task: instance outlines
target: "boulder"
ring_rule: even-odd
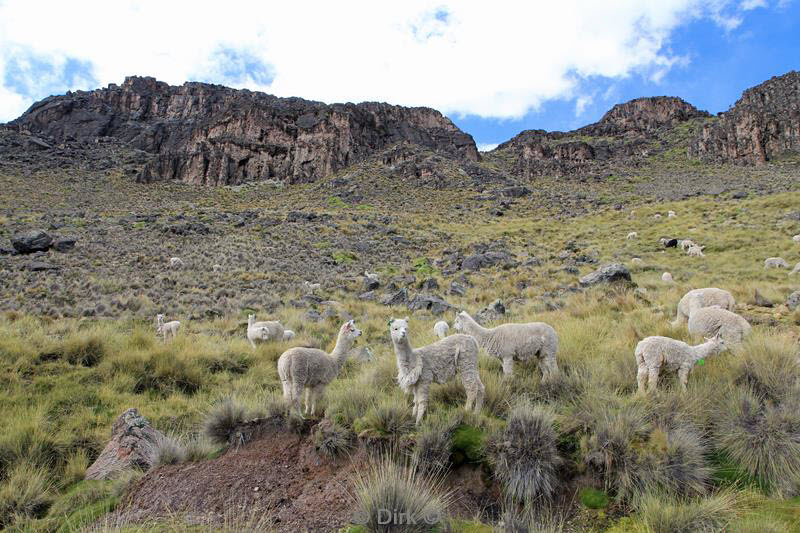
[[[579,279],[580,284],[585,287],[605,283],[623,282],[632,283],[631,274],[627,267],[620,263],[613,263],[603,266],[591,273],[584,276]]]
[[[454,309],[452,305],[440,298],[432,295],[418,294],[408,304],[408,309],[411,311],[426,310],[436,315],[439,315],[449,310]]]
[[[60,237],[55,239],[52,246],[55,251],[64,252],[68,251],[74,247],[78,239],[74,237]]]
[[[459,283],[454,281],[450,285],[449,294],[457,296],[464,296],[466,293],[466,287]]]
[[[768,299],[762,295],[758,289],[754,289],[754,304],[759,307],[763,307],[770,308],[774,306],[773,302]]]
[[[363,291],[365,292],[374,291],[380,287],[380,281],[376,278],[372,277],[368,277],[364,277]]]
[[[408,290],[404,288],[392,294],[386,295],[381,301],[382,304],[388,306],[394,306],[405,305],[408,301]]]
[[[484,268],[489,268],[501,264],[504,266],[512,266],[514,262],[511,255],[506,252],[499,252],[489,251],[491,252],[480,253],[471,255],[464,258],[461,266],[462,270],[478,271]]]
[[[134,408],[130,408],[120,415],[112,426],[111,439],[95,461],[86,471],[86,479],[93,480],[101,480],[113,478],[122,471],[131,468],[146,470],[152,466],[156,458],[158,444],[166,437],[163,433],[151,427],[148,421]]]
[[[426,291],[431,291],[439,289],[439,285],[436,279],[432,278],[427,278],[420,283],[419,288]]]
[[[53,243],[52,237],[42,230],[31,230],[14,234],[11,238],[12,246],[20,253],[26,254],[41,251],[47,251]]]

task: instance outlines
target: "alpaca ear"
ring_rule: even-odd
[[[395,319],[394,318],[390,318],[388,321],[387,325],[390,326],[391,326],[391,325]]]
[[[409,316],[407,316],[403,319],[407,322],[409,322],[410,318],[409,320]]]

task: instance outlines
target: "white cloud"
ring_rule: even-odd
[[[498,143],[481,143],[477,145],[477,147],[480,152],[487,152],[492,150],[496,148],[500,144]]]
[[[746,11],[758,8],[764,8],[768,6],[766,0],[743,0],[740,5],[741,9]]]
[[[10,78],[5,68],[21,50],[60,65],[68,61],[90,62],[91,76],[100,86],[121,82],[126,75],[150,75],[176,85],[191,79],[266,91],[281,96],[297,96],[329,102],[376,100],[399,104],[431,106],[449,114],[516,119],[550,99],[576,98],[580,81],[593,75],[616,79],[636,74],[659,81],[678,60],[665,49],[673,29],[693,19],[708,18],[729,31],[741,22],[741,8],[732,0],[663,0],[658,2],[573,0],[541,2],[445,0],[432,8],[428,1],[379,2],[362,0],[273,2],[229,0],[222,9],[218,2],[77,0],[57,3],[38,0],[7,0],[0,2],[0,121],[12,119],[54,86],[50,79],[23,92]],[[82,86],[74,79],[62,82],[61,91]],[[241,66],[256,64],[259,71],[255,76],[241,71]],[[229,70],[226,58],[233,58],[234,68]]]

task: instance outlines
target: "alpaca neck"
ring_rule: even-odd
[[[708,341],[704,343],[693,347],[693,353],[695,362],[701,359],[707,358],[712,356],[718,353],[718,344],[712,341]]]
[[[477,335],[481,336],[487,333],[488,329],[483,327],[479,324],[470,316],[464,316],[463,319],[464,324],[464,328],[467,333],[471,335]]]
[[[352,347],[353,341],[347,338],[343,331],[339,335],[337,339],[336,345],[331,353],[331,357],[336,361],[337,367],[341,367],[347,358]]]
[[[252,326],[254,323],[254,318],[253,316],[249,316],[248,319],[248,328],[252,327]]]
[[[403,372],[407,372],[413,365],[415,361],[415,356],[408,337],[407,335],[400,341],[393,340],[398,365]]]

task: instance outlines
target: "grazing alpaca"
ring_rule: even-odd
[[[412,412],[416,417],[417,425],[423,419],[428,401],[430,383],[446,383],[458,373],[467,394],[465,409],[479,413],[483,403],[484,389],[478,370],[478,345],[473,337],[460,334],[452,335],[432,344],[415,349],[411,347],[408,331],[408,316],[404,319],[390,319],[389,324],[390,333],[396,354],[398,370],[398,384],[405,393],[411,392],[414,396],[414,406]]]
[[[523,361],[534,358],[538,359],[543,373],[543,380],[558,373],[556,354],[558,346],[558,338],[554,329],[546,323],[538,322],[519,324],[503,324],[493,328],[483,328],[467,312],[463,311],[456,316],[455,329],[473,336],[487,353],[503,362],[504,375],[509,376],[513,375],[513,363],[515,359]]]
[[[662,368],[672,371],[677,371],[682,389],[685,391],[689,374],[697,362],[705,358],[718,354],[728,348],[719,333],[699,345],[691,346],[681,341],[661,336],[653,336],[647,337],[638,343],[634,353],[638,369],[637,376],[638,392],[644,392],[646,383],[650,392],[656,388],[659,375]]]
[[[163,342],[166,343],[169,337],[175,338],[180,327],[180,322],[176,321],[164,322],[164,314],[157,314],[157,327],[156,331],[158,335],[163,335]]]
[[[280,339],[287,340],[285,336],[285,331],[281,323],[276,321],[265,321],[255,322],[255,314],[248,314],[247,339],[255,350],[257,342],[261,342]]]
[[[278,360],[278,372],[283,388],[284,397],[293,409],[302,415],[300,408],[300,397],[304,389],[306,390],[305,407],[305,413],[314,416],[317,399],[319,400],[326,386],[332,382],[337,376],[357,338],[362,334],[356,327],[353,319],[341,326],[335,347],[330,354],[320,349],[301,347],[292,348],[284,352]]]

